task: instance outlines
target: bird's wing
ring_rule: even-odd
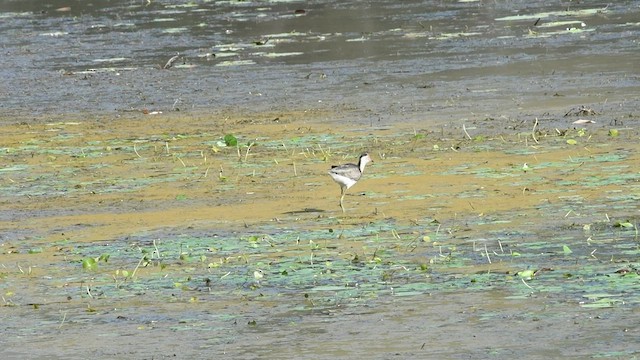
[[[357,165],[349,163],[350,164],[345,164],[336,166],[332,166],[329,172],[338,175],[350,178],[351,179],[357,180],[361,177],[361,173]]]

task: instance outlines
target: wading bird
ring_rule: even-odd
[[[357,164],[350,163],[334,166],[328,172],[335,182],[339,184],[341,188],[340,206],[344,214],[343,200],[346,190],[355,185],[362,175],[366,164],[373,161],[369,155],[366,153],[360,156]]]

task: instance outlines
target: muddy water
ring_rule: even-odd
[[[0,70],[2,117],[0,219],[1,343],[5,357],[126,358],[534,358],[637,357],[639,286],[638,241],[639,164],[637,41],[637,2],[558,4],[455,2],[311,2],[95,2],[79,4],[5,1],[0,4],[3,51],[13,60]],[[375,160],[345,199],[346,215],[338,207],[339,189],[325,173],[329,165],[353,160],[366,148]],[[185,56],[167,70],[159,69],[176,51]],[[224,146],[225,134],[236,134],[238,146]],[[82,268],[89,259],[98,260],[94,269]],[[572,124],[579,119],[595,123]]]
[[[637,108],[640,89],[638,77],[638,4],[634,1],[619,1],[607,6],[595,1],[561,4],[517,2],[479,2],[410,1],[399,4],[384,2],[253,2],[95,1],[87,3],[4,1],[0,5],[3,52],[11,60],[0,69],[2,113],[34,117],[117,114],[122,117],[131,111],[184,111],[206,113],[223,110],[246,113],[274,110],[336,110],[325,120],[390,125],[402,121],[445,123],[466,119],[494,118],[500,126],[504,117],[527,116],[553,122],[572,107],[586,105],[607,114],[604,121],[620,120]],[[168,72],[159,70],[176,52],[182,56]]]

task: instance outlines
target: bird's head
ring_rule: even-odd
[[[359,167],[361,172],[363,171],[366,164],[373,161],[369,154],[367,153],[365,153],[361,155],[359,159]]]

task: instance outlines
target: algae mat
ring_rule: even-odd
[[[462,358],[637,357],[640,294],[638,216],[640,194],[639,135],[636,129],[585,125],[560,129],[535,126],[523,131],[483,131],[484,125],[419,129],[411,127],[344,129],[322,125],[320,115],[301,112],[237,119],[226,117],[144,117],[3,125],[2,160],[0,277],[3,351],[8,357],[123,358],[393,358]],[[355,161],[363,150],[375,158],[362,180],[347,193],[345,215],[338,208],[339,188],[326,173],[331,164]]]

